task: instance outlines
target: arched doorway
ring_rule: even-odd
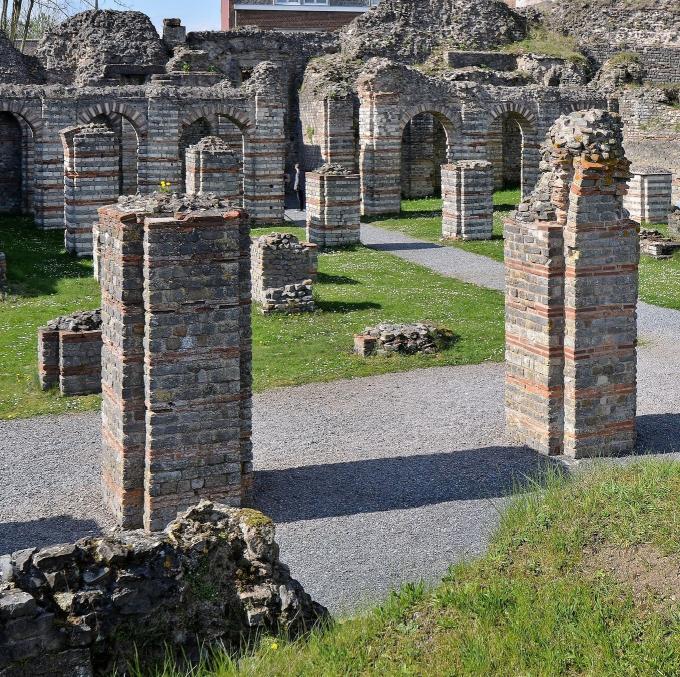
[[[221,138],[238,159],[241,168],[240,193],[243,197],[244,187],[244,175],[243,166],[244,158],[245,136],[242,128],[238,121],[224,113],[219,112],[206,116],[200,117],[187,124],[182,125],[178,144],[181,169],[181,179],[180,183],[182,191],[186,191],[186,149],[207,136],[216,136]]]
[[[25,131],[16,116],[11,113],[0,112],[0,214],[19,214],[25,211],[25,206],[24,198],[28,187],[26,178],[27,164],[25,134],[31,129],[25,124]]]
[[[411,199],[441,195],[441,165],[447,163],[447,135],[444,126],[437,116],[428,112],[416,115],[408,121],[403,130],[401,142],[401,190],[403,199]]]
[[[494,118],[489,128],[487,143],[488,158],[493,163],[494,183],[494,190],[521,189],[523,196],[532,190],[538,171],[538,162],[537,145],[534,138],[535,134],[534,126],[523,114],[513,111],[505,111]]]

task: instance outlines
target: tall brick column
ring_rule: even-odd
[[[165,195],[132,198],[100,212],[102,259],[100,281],[102,285],[104,330],[103,385],[104,494],[122,526],[161,530],[179,511],[206,497],[237,506],[246,498],[252,475],[251,430],[251,359],[248,215],[239,210],[224,211],[224,202],[195,198],[198,211],[175,213],[182,201]]]
[[[631,451],[635,444],[637,304],[639,244],[635,226],[624,216],[623,203],[629,166],[622,147],[622,126],[619,116],[599,109],[563,115],[552,127],[543,150],[544,172],[533,193],[506,224],[506,406],[509,431],[516,439],[546,454],[565,453],[576,458],[614,455]]]
[[[116,201],[120,193],[120,177],[118,141],[114,133],[103,125],[92,124],[84,126],[73,127],[62,131],[61,135],[64,151],[64,202],[65,246],[67,251],[80,257],[91,256],[93,252],[92,225],[98,219],[97,212],[99,207]]]
[[[637,223],[647,223],[651,224],[666,223],[671,206],[672,196],[672,172],[650,168],[633,169],[633,174],[629,182],[628,192],[624,199],[624,206],[630,213],[630,218]]]
[[[360,240],[360,176],[340,165],[326,164],[317,171],[307,174],[306,191],[307,213],[307,240],[321,248],[329,248],[357,244]]]
[[[493,224],[493,166],[491,162],[476,160],[464,160],[449,164],[443,165],[441,172],[443,208],[442,215],[442,234],[444,238],[451,239],[474,240],[491,239]]]
[[[187,148],[186,153],[186,186],[188,195],[196,195],[200,193],[213,193],[226,199],[237,200],[241,198],[243,178],[241,162],[237,156],[221,138],[210,136],[202,139],[196,144]]]

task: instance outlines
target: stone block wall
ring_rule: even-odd
[[[401,188],[403,197],[409,199],[428,197],[438,194],[441,186],[441,165],[446,163],[447,155],[447,140],[445,130],[435,116],[428,113],[422,113],[411,119],[406,126],[402,136],[401,155]]]
[[[676,239],[680,239],[680,207],[676,207],[669,213],[668,217],[668,221],[669,233],[672,238]]]
[[[307,174],[306,192],[307,212],[307,240],[323,249],[356,244],[360,242],[360,213],[361,207],[359,175],[338,165],[327,164],[315,172]]]
[[[186,180],[187,194],[194,195],[201,193],[213,193],[217,196],[232,200],[240,200],[242,193],[242,166],[241,161],[225,142],[219,137],[210,136],[202,139],[196,144],[188,147],[186,151]]]
[[[250,302],[243,289],[249,281],[249,250],[244,244],[248,215],[216,199],[212,209],[192,212],[190,201],[180,200],[188,210],[180,214],[171,199],[163,195],[128,200],[100,211],[102,310],[104,321],[102,436],[103,440],[103,484],[105,499],[122,526],[130,528],[142,526],[151,531],[161,529],[181,510],[206,497],[232,505],[240,505],[252,479],[251,423]]]
[[[101,392],[101,361],[102,343],[101,320],[99,311],[87,312],[57,318],[38,330],[38,356],[40,385],[43,391],[58,386],[62,395],[67,396],[96,394]]]
[[[279,558],[274,525],[267,517],[253,510],[239,510],[205,501],[182,514],[164,533],[147,535],[139,531],[127,531],[39,549],[31,548],[0,557],[0,674],[4,677],[91,677],[95,675],[122,675],[137,671],[133,665],[147,673],[171,651],[179,661],[197,658],[206,648],[221,647],[236,653],[263,634],[289,634],[293,639],[329,617],[326,609],[313,601]]]
[[[648,223],[653,224],[666,223],[671,206],[673,174],[664,170],[638,168],[633,170],[633,175],[629,182],[628,191],[623,203],[625,208],[629,211],[631,219],[637,223]]]
[[[637,305],[639,244],[636,228],[625,215],[622,202],[630,175],[622,144],[622,123],[618,115],[591,109],[561,117],[552,128],[543,151],[545,171],[534,190],[506,225],[506,407],[509,432],[518,440],[548,455],[565,453],[576,458],[616,455],[632,451],[635,444]]]
[[[101,206],[115,202],[120,194],[119,146],[115,134],[103,125],[88,125],[70,128],[61,132],[64,149],[64,206],[65,244],[67,251],[80,257],[92,256],[92,225],[97,219],[97,209]]]
[[[474,160],[464,160],[455,163],[442,166],[442,196],[443,200],[442,223],[442,237],[450,239],[475,240],[491,238],[493,225],[493,167],[491,162]]]

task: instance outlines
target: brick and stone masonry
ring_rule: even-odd
[[[321,249],[358,244],[360,240],[360,176],[342,165],[326,164],[318,170],[307,174],[306,181],[307,225],[307,238],[309,242],[318,245]]]
[[[223,198],[236,201],[242,197],[242,164],[239,158],[220,137],[210,136],[202,139],[196,144],[186,148],[186,180],[187,194],[194,195],[201,193],[212,193]]]
[[[243,246],[248,216],[216,198],[212,209],[206,209],[205,201],[196,203],[163,195],[123,199],[117,205],[100,210],[102,310],[104,323],[102,432],[103,442],[103,486],[105,498],[121,525],[127,528],[142,526],[151,531],[161,529],[181,510],[206,497],[236,506],[240,505],[252,478],[252,456],[250,439],[251,391],[250,343],[250,301],[244,297],[244,282],[249,282],[249,249]]]
[[[637,315],[639,244],[636,229],[622,208],[630,174],[622,143],[622,126],[619,116],[602,110],[588,110],[562,116],[551,129],[543,151],[543,173],[534,191],[506,223],[506,404],[508,428],[516,439],[546,454],[565,453],[576,458],[615,455],[634,450],[635,439]]]
[[[251,253],[252,295],[254,301],[260,304],[263,313],[314,311],[314,301],[306,299],[312,295],[311,286],[317,277],[318,255],[317,246],[306,242],[299,242],[298,238],[289,233],[273,233],[252,239]],[[294,290],[292,295],[287,293],[287,287],[302,287]],[[299,292],[309,291],[304,295]]]
[[[462,160],[451,164],[443,165],[441,170],[443,207],[442,212],[442,236],[446,239],[474,240],[491,239],[493,224],[493,167],[491,162],[476,160]]]
[[[59,318],[38,329],[38,345],[39,379],[43,391],[58,386],[62,395],[69,396],[95,394],[101,392],[101,353],[102,349],[101,326],[101,317],[99,311],[87,311]]]
[[[650,168],[635,168],[632,173],[627,194],[624,199],[624,206],[630,213],[630,218],[637,223],[666,223],[671,206],[673,177],[671,172]]]
[[[80,257],[91,256],[93,248],[92,226],[97,219],[97,211],[99,207],[116,201],[120,192],[120,177],[118,140],[113,132],[103,125],[91,124],[66,129],[61,132],[64,155],[64,204],[65,244],[67,251]]]

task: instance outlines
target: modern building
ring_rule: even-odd
[[[357,16],[378,4],[380,0],[222,0],[222,30],[229,30],[239,27],[250,25],[263,29],[294,31],[312,31],[335,30],[349,23]]]

